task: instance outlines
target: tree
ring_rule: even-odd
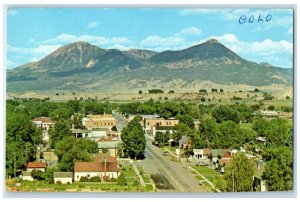
[[[140,89],[138,93],[139,94],[143,94],[143,93]]]
[[[122,131],[121,138],[123,142],[124,152],[125,156],[128,156],[133,159],[140,159],[144,158],[144,153],[146,145],[146,140],[145,138],[143,129],[140,123],[141,119],[141,117],[137,116],[130,122],[128,124]]]
[[[255,87],[254,92],[260,92],[260,90],[256,88]]]
[[[194,122],[192,117],[188,114],[183,114],[185,115],[181,115],[179,118],[179,121],[185,124],[190,128],[193,129],[194,127]]]
[[[191,137],[192,135],[192,129],[191,129],[185,124],[181,122],[178,123],[178,124],[174,126],[172,135],[174,142],[179,143],[179,140],[183,137],[181,136],[186,136]]]
[[[40,180],[44,180],[45,179],[45,175],[44,172],[40,171],[41,170],[36,170],[34,169],[31,173],[32,178],[35,179]]]
[[[202,92],[207,93],[207,90],[205,89],[200,89],[199,92],[201,93]]]
[[[166,133],[158,132],[156,132],[155,139],[155,141],[159,144],[165,145],[165,143],[167,143],[170,138],[170,133],[167,131]]]
[[[201,99],[201,102],[205,102],[206,98],[205,100],[205,97],[201,97],[200,101]]]
[[[224,105],[220,105],[220,106],[213,110],[212,115],[215,119],[216,119],[217,123],[222,123],[220,122],[230,120],[236,123],[240,122],[239,121],[239,116],[237,111],[232,109],[229,107]]]
[[[115,126],[113,126],[111,130],[113,131],[117,131],[117,127]]]
[[[236,192],[241,192],[252,191],[253,189],[253,177],[255,169],[255,167],[254,162],[250,159],[248,159],[244,153],[239,153],[235,155],[234,154],[231,165],[226,169],[225,167],[225,177],[226,181],[227,191]]]
[[[127,185],[126,178],[124,172],[122,172],[119,176],[117,180],[117,184],[121,186],[123,186]]]
[[[286,96],[286,100],[290,99],[290,97],[288,96]]]
[[[220,139],[220,132],[217,124],[214,120],[209,118],[204,118],[206,119],[203,119],[200,126],[200,131],[202,135],[203,133],[204,139],[205,137],[206,146],[213,148],[220,148],[221,144]]]
[[[293,154],[292,147],[281,147],[277,148],[271,149],[266,150],[263,156],[266,161],[266,164],[265,169],[262,176],[265,181],[266,179],[266,184],[268,192],[269,191],[285,191],[292,190],[293,188]]]
[[[55,124],[54,128],[51,128],[49,132],[50,134],[50,140],[52,147],[56,147],[55,146],[57,142],[62,140],[64,137],[71,136],[72,134],[72,133],[69,126],[68,122],[64,120],[60,120]]]
[[[275,110],[275,106],[273,105],[269,105],[268,108],[268,110]]]
[[[77,141],[75,137],[71,136],[67,137],[65,137],[60,141],[57,142],[55,146],[55,153],[58,157],[58,169],[62,171],[73,171],[75,162],[85,161],[89,161],[90,157],[89,153],[94,153],[98,151],[97,144],[98,143],[93,142],[90,140],[86,140],[84,139]]]

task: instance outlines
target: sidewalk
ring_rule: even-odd
[[[146,185],[141,175],[140,174],[140,173],[136,166],[134,162],[133,161],[132,166],[136,174],[139,178],[139,180],[141,184],[141,186],[145,187]]]

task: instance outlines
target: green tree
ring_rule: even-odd
[[[185,124],[190,128],[193,129],[194,127],[194,122],[192,117],[188,114],[184,114],[179,117],[179,121]]]
[[[139,117],[136,117],[130,122],[128,124],[122,131],[121,138],[123,142],[124,154],[126,156],[128,156],[133,159],[140,159],[144,158],[144,153],[146,145],[146,140],[145,138],[143,129],[140,123],[141,119],[141,117],[137,116]]]
[[[63,140],[57,142],[55,146],[55,153],[58,157],[58,169],[62,171],[73,171],[75,162],[85,161],[89,161],[90,157],[89,153],[94,153],[95,149],[91,142],[90,144],[87,140],[83,140],[77,141],[75,137],[71,136],[63,138]]]
[[[70,129],[69,123],[68,122],[64,120],[57,121],[54,127],[50,129],[49,134],[50,132],[50,140],[52,147],[55,147],[57,142],[63,140],[64,137],[67,137],[72,135],[72,133]]]
[[[266,150],[263,156],[266,161],[266,164],[264,172],[262,176],[265,181],[266,179],[266,184],[268,192],[269,191],[285,191],[292,190],[293,188],[293,156],[292,147],[281,147],[277,148],[271,149]]]
[[[211,148],[220,148],[221,144],[220,139],[220,132],[217,124],[214,120],[209,118],[206,118],[202,120],[201,124],[199,129],[200,129],[201,134],[203,134],[205,139],[206,145]]]
[[[220,106],[213,110],[212,115],[215,119],[216,119],[217,123],[221,123],[222,121],[226,121],[230,120],[236,123],[240,122],[239,121],[239,116],[237,111],[232,109],[229,107],[224,105],[220,105]]]
[[[187,135],[185,136],[191,137],[192,135],[192,131],[186,124],[182,123],[179,122],[178,124],[174,126],[172,135],[174,142],[179,143],[179,140],[183,137],[181,136]]]
[[[253,161],[247,158],[245,154],[243,153],[239,153],[235,155],[234,154],[233,159],[231,165],[226,169],[225,167],[225,177],[226,181],[227,191],[234,192],[242,192],[253,191],[253,177],[255,169],[255,166]]]
[[[155,139],[155,140],[158,144],[162,144],[165,145],[168,141],[170,138],[170,133],[167,131],[166,133],[158,132],[156,132]]]

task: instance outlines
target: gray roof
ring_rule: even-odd
[[[116,147],[117,148],[119,143],[122,143],[119,141],[111,141],[107,142],[103,141],[105,142],[98,142],[98,146],[99,150],[101,148],[115,148]]]
[[[184,144],[188,143],[188,137],[186,136],[181,136],[183,137],[179,140],[179,144]]]
[[[72,178],[73,176],[73,172],[54,172],[54,178]]]

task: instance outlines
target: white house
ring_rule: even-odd
[[[47,117],[38,117],[40,118],[36,118],[31,121],[36,124],[37,127],[41,127],[43,130],[47,130],[47,131],[56,124],[55,123],[54,120],[53,122],[51,118]]]
[[[72,184],[73,178],[73,172],[54,172],[53,178],[54,176],[54,182],[55,184],[59,182],[62,184]]]
[[[113,162],[108,159],[104,159],[100,160],[100,162],[75,162],[74,169],[74,181],[76,182],[80,181],[81,176],[82,177],[87,177],[89,178],[97,176],[101,178],[101,181],[107,181],[111,178],[118,178],[121,172],[120,168],[118,166],[117,162]]]
[[[45,172],[46,167],[47,167],[46,163],[42,162],[29,162],[27,165],[27,170],[28,172],[32,172],[34,170],[39,170],[43,172]]]
[[[27,171],[23,171],[22,174],[22,178],[21,176],[22,180],[34,181],[34,180],[31,175],[31,172]]]

